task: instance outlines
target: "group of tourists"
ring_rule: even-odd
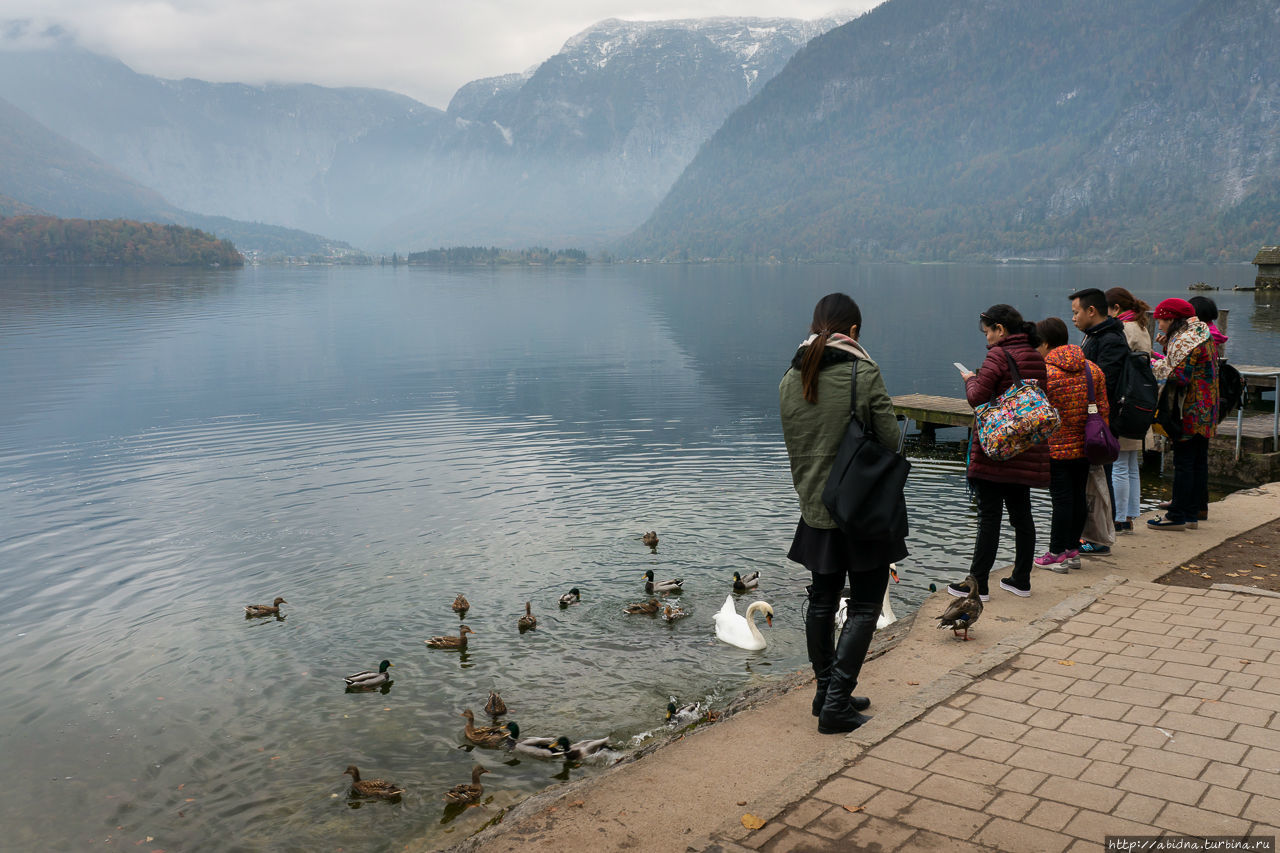
[[[1216,328],[1217,309],[1210,299],[1164,299],[1152,313],[1157,328],[1149,328],[1148,305],[1118,286],[1107,291],[1093,288],[1071,293],[1071,322],[1083,335],[1082,345],[1070,344],[1067,323],[1056,316],[1029,323],[1013,306],[997,303],[979,315],[979,328],[986,340],[986,357],[977,371],[963,371],[967,402],[977,410],[1027,382],[1042,390],[1058,422],[1046,438],[1008,456],[985,449],[971,437],[966,475],[977,506],[978,527],[969,571],[982,601],[989,601],[989,576],[997,555],[1003,515],[1007,515],[1015,537],[1015,558],[1010,575],[999,581],[1000,589],[1021,597],[1030,596],[1034,567],[1064,573],[1081,565],[1081,555],[1107,554],[1111,536],[1132,532],[1140,511],[1140,462],[1147,430],[1155,425],[1171,442],[1174,464],[1172,497],[1146,527],[1161,531],[1192,529],[1208,515],[1208,444],[1219,420],[1219,349],[1226,339]],[[822,497],[852,418],[879,444],[896,452],[899,436],[892,401],[876,364],[859,341],[863,318],[854,299],[839,293],[823,297],[815,307],[809,337],[801,344],[779,386],[782,424],[801,515],[788,556],[811,571],[805,624],[808,652],[818,684],[813,709],[823,733],[851,732],[865,722],[870,699],[852,695],[873,634],[893,562],[907,556],[905,527],[886,538],[867,539],[839,525]],[[1031,488],[1048,488],[1052,511],[1048,549],[1038,556],[1030,495]],[[834,635],[837,606],[848,584],[847,615],[838,641]],[[1101,516],[1109,541],[1090,541],[1087,529]],[[952,583],[946,589],[960,598],[971,594],[967,583]],[[1156,406],[1155,384],[1164,384]]]

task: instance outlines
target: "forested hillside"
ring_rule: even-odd
[[[112,220],[61,219],[47,216],[0,217],[0,265],[201,266],[242,266],[243,258],[231,243],[195,229],[118,219]]]
[[[889,0],[875,10],[811,42],[759,95],[731,116],[697,156],[647,223],[626,244],[634,254],[679,257],[720,257],[961,259],[1002,257],[1239,260],[1280,236],[1280,53],[1280,6],[1261,0],[1068,0],[1056,5],[1011,0]]]

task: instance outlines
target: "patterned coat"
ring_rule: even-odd
[[[1187,357],[1170,373],[1167,381],[1183,389],[1182,410],[1182,426],[1184,439],[1196,436],[1211,438],[1215,435],[1218,418],[1219,403],[1217,345],[1210,339],[1195,347]]]
[[[1094,382],[1095,401],[1104,420],[1109,419],[1109,408],[1104,374],[1098,365],[1086,359],[1081,347],[1069,344],[1052,349],[1045,357],[1047,373],[1047,395],[1050,402],[1059,412],[1061,424],[1049,439],[1051,458],[1055,460],[1085,459],[1085,423],[1087,418],[1088,390],[1085,370],[1090,371]]]
[[[1046,379],[1044,359],[1030,344],[1026,334],[1012,334],[988,348],[987,356],[974,375],[966,380],[966,396],[969,404],[974,407],[991,401],[1012,386],[1012,378],[1005,354],[1006,350],[1014,359],[1022,380],[1035,380],[1043,389]],[[1045,443],[1035,445],[1011,459],[1004,461],[991,460],[983,451],[975,433],[970,444],[970,458],[967,474],[968,478],[1045,488],[1049,486],[1049,446]]]

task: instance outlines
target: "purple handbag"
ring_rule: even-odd
[[[1119,453],[1118,440],[1111,431],[1108,424],[1100,414],[1096,403],[1092,372],[1093,363],[1086,361],[1085,372],[1088,390],[1088,404],[1084,432],[1085,454],[1091,464],[1098,465],[1112,464],[1118,457]]]

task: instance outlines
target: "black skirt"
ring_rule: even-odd
[[[866,572],[884,568],[889,564],[905,559],[908,555],[904,538],[853,542],[838,528],[825,529],[811,527],[801,518],[798,523],[793,541],[787,556],[791,560],[801,564],[815,574],[830,574],[852,572]]]

